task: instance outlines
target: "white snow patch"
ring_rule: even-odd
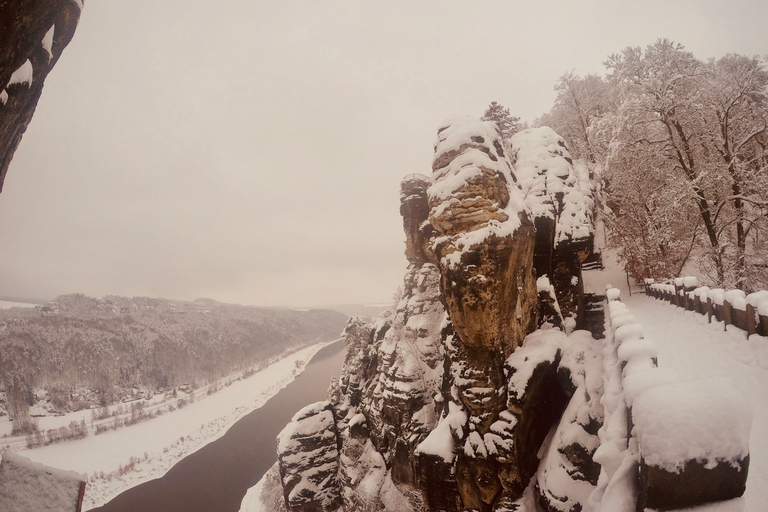
[[[634,400],[645,391],[661,385],[677,382],[679,378],[678,372],[672,368],[663,368],[655,367],[646,370],[634,372],[624,378],[623,384],[624,398],[627,406],[632,407]]]
[[[633,324],[629,324],[623,325],[615,329],[614,335],[616,343],[621,344],[627,341],[643,338],[643,327],[638,323]]]
[[[5,301],[0,301],[0,309],[7,309],[15,307],[22,307],[26,308],[35,307],[37,304],[17,302]]]
[[[26,83],[30,88],[33,81],[33,66],[28,58],[17,70],[15,70],[10,79],[8,86],[16,84],[22,84]]]
[[[448,402],[449,412],[445,417],[441,418],[436,427],[416,448],[414,455],[421,453],[436,455],[448,463],[452,463],[456,456],[454,439],[452,432],[456,432],[458,438],[463,438],[463,429],[467,422],[467,414],[460,406],[452,401]]]
[[[648,339],[634,339],[623,343],[619,346],[617,352],[619,360],[626,362],[637,357],[644,357],[653,359],[658,357],[658,350],[654,342]]]
[[[569,343],[567,334],[559,330],[553,329],[538,330],[526,336],[522,346],[518,347],[509,357],[505,364],[505,370],[507,374],[509,399],[521,399],[524,395],[528,384],[536,367],[540,364],[547,361],[554,361],[557,351],[566,347]]]
[[[695,460],[705,464],[706,468],[712,468],[722,461],[735,463],[749,454],[749,443],[752,420],[752,408],[747,398],[737,390],[729,379],[721,377],[711,377],[706,379],[700,379],[660,385],[647,390],[634,401],[632,412],[634,427],[633,431],[638,440],[641,454],[647,464],[656,466],[671,472],[679,472],[688,461]]]
[[[52,25],[43,38],[41,44],[44,50],[47,52],[49,62],[53,58],[52,47],[55,30],[55,25],[56,24]]]
[[[698,281],[697,277],[690,276],[682,278],[682,285],[686,288],[694,288],[698,286]]]
[[[746,296],[746,302],[756,308],[762,303],[768,301],[768,291],[764,290],[752,293]]]
[[[723,298],[729,302],[733,308],[738,310],[745,311],[746,309],[746,293],[740,290],[734,289],[735,290],[730,290],[724,293]]]
[[[709,289],[709,296],[715,304],[722,306],[724,298],[725,290],[720,288]]]

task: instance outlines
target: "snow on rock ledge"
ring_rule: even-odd
[[[338,436],[331,404],[324,400],[305,407],[295,414],[291,421],[278,436],[278,461],[287,509],[292,512],[311,510],[329,512],[341,506],[338,477]]]
[[[512,160],[522,189],[525,194],[525,200],[534,217],[545,217],[556,221],[555,245],[565,242],[589,238],[593,234],[592,215],[593,199],[588,179],[578,174],[587,170],[574,165],[564,140],[551,128],[545,126],[524,130],[514,135],[511,140]]]

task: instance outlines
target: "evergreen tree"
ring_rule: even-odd
[[[493,100],[480,120],[487,121],[495,121],[497,124],[504,140],[508,140],[511,136],[520,131],[520,118],[511,115],[509,109],[500,104]]]

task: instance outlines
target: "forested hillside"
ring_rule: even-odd
[[[97,299],[78,294],[62,296],[37,308],[0,310],[0,384],[5,395],[5,409],[15,418],[14,430],[24,429],[30,406],[37,400],[46,401],[50,410],[63,411],[113,403],[118,400],[169,390],[184,384],[192,386],[216,379],[228,373],[243,370],[282,352],[337,336],[345,326],[346,315],[330,310],[297,310],[249,307],[223,304],[209,299],[199,299],[192,303],[148,298],[108,297]]]

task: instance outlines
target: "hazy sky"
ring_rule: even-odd
[[[551,108],[557,77],[572,69],[581,74],[601,72],[607,56],[628,46],[646,46],[660,37],[674,39],[703,59],[733,53],[768,55],[768,1],[650,1],[485,2],[477,1],[306,1],[88,0],[74,39],[48,78],[37,111],[9,170],[0,200],[0,295],[49,298],[65,293],[144,295],[183,299],[202,297],[253,305],[322,305],[389,301],[405,270],[404,239],[399,211],[399,179],[412,172],[429,173],[435,130],[443,119],[460,113],[480,116],[491,101],[498,101],[529,122]]]

